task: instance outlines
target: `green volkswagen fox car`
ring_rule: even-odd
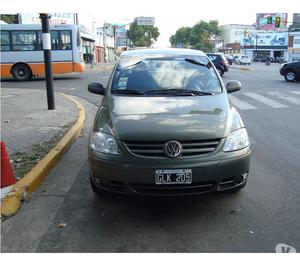
[[[229,81],[224,84],[214,65],[202,51],[184,49],[147,49],[143,50],[126,51],[122,54],[111,75],[108,85],[104,88],[101,83],[89,83],[88,91],[104,96],[96,115],[89,139],[89,153],[90,179],[93,191],[100,195],[104,191],[127,194],[170,196],[175,195],[191,195],[203,193],[230,190],[239,190],[245,186],[248,178],[251,152],[247,131],[240,116],[237,111],[231,104],[227,94],[241,89],[241,83],[237,81]]]

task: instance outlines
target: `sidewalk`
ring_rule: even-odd
[[[107,62],[105,63],[95,63],[97,64],[93,65],[93,68],[91,68],[91,64],[87,63],[85,66],[85,72],[102,71],[112,71],[113,67],[115,66],[116,62]]]
[[[1,88],[1,140],[5,142],[9,154],[15,169],[21,166],[22,162],[25,158],[30,159],[36,164],[42,156],[48,152],[51,148],[73,124],[77,120],[78,110],[74,103],[66,98],[62,94],[55,93],[56,110],[48,110],[47,103],[46,91],[29,89]],[[34,157],[27,154],[24,157],[23,153],[34,153]],[[16,178],[24,176],[17,173]],[[26,168],[26,172],[30,169],[31,168]],[[25,173],[24,169],[21,174]]]

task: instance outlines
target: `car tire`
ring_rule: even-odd
[[[285,74],[284,76],[286,81],[290,82],[294,82],[296,79],[296,73],[292,70],[288,70]]]
[[[220,67],[217,67],[217,69],[221,77],[224,73],[224,70]]]
[[[32,78],[32,73],[30,67],[28,65],[21,63],[14,65],[12,69],[12,73],[13,77],[16,81],[26,81]]]

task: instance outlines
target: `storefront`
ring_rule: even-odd
[[[81,25],[79,26],[80,30],[81,40],[82,52],[85,63],[90,63],[90,59],[92,55],[95,60],[95,38],[91,31],[88,30],[85,26]]]
[[[276,59],[283,58],[287,59],[288,55],[288,32],[279,32],[281,33],[275,32],[252,32],[251,36],[242,37],[241,42],[241,54],[246,54],[253,60],[257,60],[266,57],[270,57],[276,60]]]
[[[289,35],[289,42],[288,57],[288,61],[300,61],[300,31],[296,31],[298,32],[290,32]]]

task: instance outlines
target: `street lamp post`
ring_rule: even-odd
[[[255,52],[256,59],[258,57],[257,44],[258,35],[257,32],[255,36],[256,40],[256,54]]]
[[[47,100],[48,106],[48,110],[55,110],[55,102],[54,98],[53,79],[52,72],[51,51],[51,38],[49,26],[49,21],[48,19],[52,16],[50,16],[46,13],[40,13],[40,17],[42,24],[42,38],[43,42],[44,58],[45,72],[46,80]]]

